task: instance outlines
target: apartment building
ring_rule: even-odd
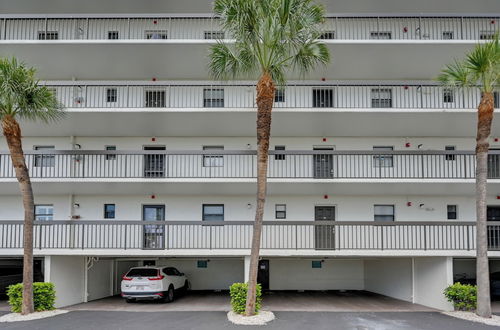
[[[255,81],[212,81],[206,69],[208,48],[219,39],[230,40],[211,13],[211,1],[150,0],[146,1],[67,1],[0,0],[0,56],[14,56],[38,68],[41,83],[49,86],[67,109],[67,119],[51,125],[23,122],[23,143],[35,193],[35,253],[38,275],[56,284],[59,307],[118,294],[121,277],[130,266],[151,264],[176,266],[190,278],[192,290],[223,290],[247,276],[256,190]],[[275,96],[269,169],[269,182],[258,280],[269,290],[365,290],[432,307],[450,309],[441,291],[456,279],[474,279],[475,253],[475,125],[479,91],[443,88],[433,80],[443,66],[500,30],[500,6],[496,0],[372,1],[324,0],[328,14],[322,38],[333,54],[333,63],[304,77],[291,74],[287,86],[281,86]],[[0,141],[0,266],[15,262],[22,257],[22,203],[5,140]],[[492,273],[500,269],[500,192],[500,129],[494,119],[489,164],[488,225]]]

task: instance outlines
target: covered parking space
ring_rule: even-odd
[[[427,308],[450,309],[442,294],[442,289],[452,282],[452,259],[448,257],[374,257],[370,258],[306,257],[275,257],[262,257],[259,267],[259,281],[265,289],[264,307],[272,310],[295,311],[399,311],[422,310]],[[245,281],[249,262],[247,257],[125,257],[49,256],[45,262],[47,279],[56,285],[58,307],[72,306],[76,309],[115,310],[193,310],[230,310],[228,290],[232,283]],[[140,302],[128,304],[119,296],[121,277],[132,267],[148,265],[171,266],[186,274],[191,288],[187,295],[178,296],[173,304],[161,304],[154,302]]]

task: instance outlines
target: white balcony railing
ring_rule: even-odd
[[[106,14],[102,15],[0,15],[0,40],[37,40],[44,41],[67,40],[106,40],[112,42],[122,40],[198,40],[231,39],[231,35],[225,35],[222,31],[219,20],[209,15],[164,15],[160,14],[146,15],[117,15]],[[463,16],[418,16],[406,15],[402,16],[366,15],[361,16],[347,15],[329,15],[324,23],[322,39],[329,40],[439,40],[443,41],[456,40],[479,40],[490,39],[499,28],[500,22],[500,13],[489,15]]]
[[[34,249],[77,249],[81,250],[104,249],[159,249],[205,249],[209,250],[232,249],[250,249],[253,229],[253,221],[133,221],[73,220],[71,221],[36,221],[34,231]],[[467,251],[475,249],[476,227],[474,222],[438,221],[433,222],[417,221],[410,222],[402,221],[389,222],[357,221],[264,221],[261,248],[273,250],[286,249],[309,250],[445,250]],[[23,245],[23,221],[0,221],[0,249],[20,249]],[[488,228],[489,250],[500,250],[500,226],[498,222],[490,222]]]
[[[241,84],[206,83],[202,84],[185,83],[173,84],[164,84],[160,82],[128,84],[123,83],[75,84],[67,85],[63,82],[57,84],[46,82],[63,105],[68,108],[107,108],[111,109],[130,108],[255,108],[255,86],[249,83]],[[475,109],[480,102],[481,94],[476,88],[467,89],[442,87],[434,84],[387,84],[359,83],[355,84],[343,83],[336,84],[324,83],[315,85],[309,84],[290,84],[279,89],[276,93],[274,107],[279,108],[386,108],[431,109]],[[495,92],[495,107],[500,107],[500,96]]]
[[[31,178],[44,179],[98,179],[114,178],[118,179],[141,178],[156,180],[161,179],[218,179],[222,178],[241,179],[251,179],[257,177],[256,150],[195,151],[187,151],[131,151],[41,150],[25,152],[25,157]],[[370,179],[383,180],[406,179],[428,180],[443,179],[473,179],[475,175],[475,155],[473,151],[333,151],[326,150],[306,151],[273,151],[269,152],[268,178],[277,179],[325,179],[329,180],[348,179]],[[488,175],[490,179],[500,179],[500,151],[491,150],[488,159]],[[9,152],[0,152],[0,178],[13,179],[15,175]]]

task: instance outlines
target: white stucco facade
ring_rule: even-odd
[[[120,280],[129,268],[149,264],[172,266],[187,274],[192,290],[227,290],[232,283],[248,280],[250,244],[256,201],[255,80],[213,81],[206,67],[208,49],[221,28],[211,14],[211,1],[105,1],[49,0],[42,6],[35,0],[0,1],[0,57],[14,56],[36,67],[41,83],[48,86],[68,111],[66,120],[50,125],[22,121],[23,144],[35,194],[35,257],[43,261],[43,279],[56,284],[58,308],[120,294]],[[269,290],[363,290],[443,310],[452,308],[442,295],[443,289],[459,277],[474,279],[475,229],[474,160],[476,107],[480,97],[479,91],[443,88],[434,80],[440,69],[500,29],[500,8],[496,0],[458,1],[369,1],[323,0],[327,13],[324,39],[334,62],[303,77],[291,72],[287,86],[275,97],[261,256],[263,279]],[[20,260],[22,253],[22,202],[5,139],[0,138],[0,260]],[[493,214],[500,206],[500,152],[491,151],[487,204]],[[492,271],[498,270],[500,227],[491,224]],[[495,116],[490,141],[490,149],[500,149],[500,117]],[[498,112],[500,97],[497,91],[495,103]]]

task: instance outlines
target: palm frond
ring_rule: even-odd
[[[217,79],[226,79],[231,77],[248,76],[259,76],[265,72],[270,73],[273,79],[280,84],[285,83],[286,76],[292,72],[298,72],[302,75],[312,70],[317,64],[327,65],[330,60],[329,52],[326,46],[316,41],[320,36],[325,13],[324,8],[310,0],[216,0],[214,4],[214,13],[220,18],[222,27],[230,38],[236,41],[232,44],[219,43],[210,49],[210,58],[209,69],[213,77]]]
[[[64,113],[62,105],[58,102],[54,94],[46,87],[39,84],[35,77],[36,70],[28,67],[14,58],[10,59],[0,58],[0,119],[7,115],[17,118],[44,122],[48,122],[58,120],[64,117]]]

